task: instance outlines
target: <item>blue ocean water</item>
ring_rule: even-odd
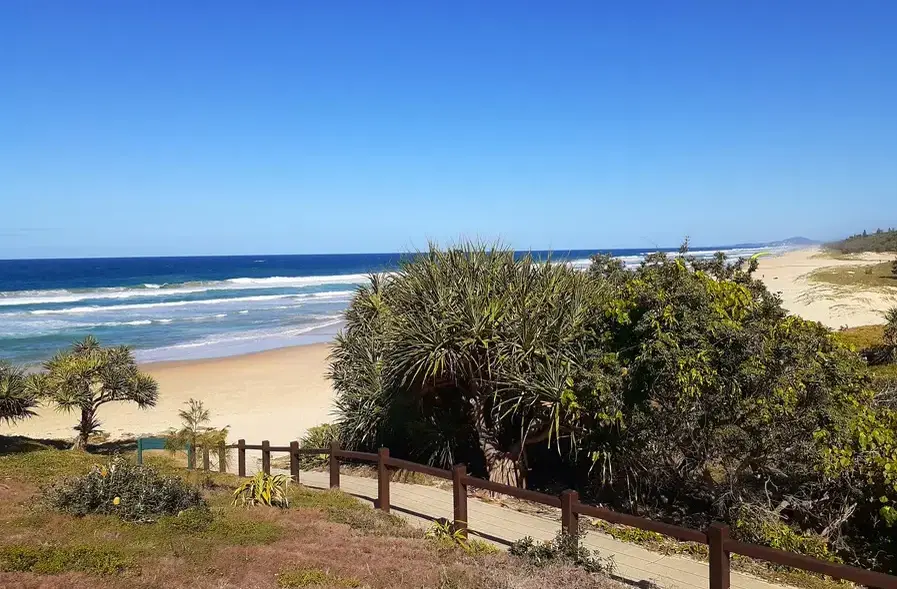
[[[331,339],[340,326],[343,312],[358,285],[365,283],[368,273],[395,270],[402,254],[349,254],[345,255],[282,255],[34,260],[0,260],[0,358],[24,365],[38,365],[59,349],[90,333],[106,345],[126,344],[134,347],[139,360],[145,362],[224,356]],[[578,266],[585,266],[593,252],[608,251],[634,265],[650,250],[583,250],[551,253]],[[727,250],[732,255],[749,255],[757,250]],[[692,253],[708,255],[722,247]],[[547,257],[549,252],[533,252],[538,257]]]

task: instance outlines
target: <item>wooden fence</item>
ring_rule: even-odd
[[[377,508],[390,513],[390,470],[405,470],[453,481],[454,524],[466,537],[468,524],[467,509],[469,486],[561,509],[561,530],[571,534],[577,532],[579,516],[583,515],[644,530],[656,532],[679,540],[707,545],[709,549],[709,589],[730,589],[730,554],[740,554],[749,557],[849,581],[860,585],[885,589],[897,589],[897,577],[846,565],[819,560],[808,556],[735,540],[729,537],[729,527],[721,523],[713,523],[704,531],[669,524],[581,503],[577,492],[569,489],[557,496],[500,484],[468,475],[465,465],[457,465],[450,471],[391,457],[387,448],[381,448],[378,453],[357,452],[342,449],[335,443],[329,448],[300,448],[298,442],[291,442],[289,446],[271,446],[269,440],[257,445],[249,445],[241,438],[238,443],[218,448],[219,472],[226,472],[226,448],[237,449],[238,476],[246,477],[246,450],[261,450],[263,472],[271,474],[271,452],[289,453],[291,477],[299,483],[301,455],[329,455],[330,488],[340,488],[340,459],[372,463],[377,465],[378,493]],[[210,448],[202,448],[203,470],[210,470]],[[187,463],[196,464],[191,452]]]

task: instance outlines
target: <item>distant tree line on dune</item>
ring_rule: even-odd
[[[886,230],[879,228],[874,232],[870,233],[866,231],[851,236],[845,239],[825,244],[829,248],[844,253],[877,252],[884,253],[889,252],[893,252],[897,253],[897,230],[890,228]]]
[[[825,326],[786,314],[779,298],[753,277],[757,260],[698,259],[688,255],[651,254],[637,269],[627,269],[614,257],[596,256],[587,272],[562,263],[540,263],[506,249],[467,245],[447,250],[436,248],[406,261],[397,273],[374,276],[358,291],[346,313],[347,327],[337,339],[330,363],[340,417],[332,433],[347,447],[369,450],[384,446],[399,456],[444,467],[463,462],[478,474],[500,482],[548,489],[575,486],[590,499],[633,513],[700,526],[718,517],[728,521],[742,538],[886,570],[896,571],[897,475],[897,410],[870,384],[864,360]]]

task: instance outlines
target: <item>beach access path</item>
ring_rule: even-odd
[[[601,557],[612,557],[614,561],[614,575],[624,581],[645,586],[648,581],[666,589],[709,589],[708,563],[681,556],[659,554],[636,545],[620,541],[597,531],[589,531],[582,542],[590,549],[600,551]],[[552,540],[560,529],[560,510],[545,509],[545,515],[524,513],[497,503],[470,497],[468,504],[468,524],[471,535],[488,541],[504,549],[509,543],[529,536],[539,541]],[[453,519],[453,499],[450,491],[433,486],[390,482],[390,503],[393,512],[409,520],[412,524],[425,527],[438,518]],[[377,497],[377,479],[340,474],[340,490],[372,503]],[[774,589],[780,586],[741,572],[731,571],[731,589]],[[329,489],[329,473],[316,471],[301,471],[300,483],[312,488]],[[288,470],[274,470],[289,475]]]

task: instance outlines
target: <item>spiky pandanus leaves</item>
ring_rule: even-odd
[[[87,336],[67,350],[59,352],[43,365],[44,372],[32,376],[32,386],[39,395],[55,405],[59,410],[67,412],[80,411],[80,421],[74,428],[78,433],[73,448],[84,448],[88,439],[101,425],[97,417],[98,407],[110,402],[135,402],[141,409],[154,406],[158,397],[158,385],[150,375],[140,372],[131,350],[126,346],[103,348],[93,336]]]
[[[0,361],[0,423],[4,422],[9,425],[34,415],[33,409],[37,403],[37,398],[23,369],[12,365],[4,361]]]
[[[484,465],[487,472],[501,469],[504,482],[518,482],[515,471],[522,465],[525,444],[570,437],[569,423],[582,414],[568,381],[575,375],[580,385],[594,370],[594,349],[584,342],[594,340],[595,300],[601,293],[587,277],[564,264],[538,263],[528,256],[517,259],[510,249],[469,246],[441,251],[435,248],[405,262],[397,274],[372,279],[371,284],[359,290],[347,314],[347,327],[337,340],[332,358],[331,375],[337,389],[341,437],[350,446],[373,447],[374,442],[402,448],[414,456],[445,467],[460,459]],[[563,377],[545,380],[547,372]],[[471,448],[476,448],[479,456],[471,456]]]
[[[283,474],[273,475],[258,472],[253,478],[245,482],[234,491],[233,505],[247,507],[261,505],[285,508],[289,507],[288,491],[289,477]]]

